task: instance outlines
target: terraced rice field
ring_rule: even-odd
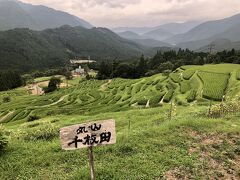
[[[239,70],[238,64],[232,72],[233,65],[222,73],[216,72],[217,70],[211,71],[213,67],[222,69],[222,65],[209,65],[209,71],[203,71],[198,69],[207,69],[208,66],[197,66],[183,67],[176,70],[177,71],[167,76],[160,74],[145,78],[132,80],[128,79],[117,79],[101,81],[97,80],[83,81],[80,78],[77,82],[76,79],[69,82],[71,86],[46,95],[38,96],[30,95],[22,88],[11,91],[0,93],[0,102],[2,102],[3,97],[7,96],[11,97],[11,102],[7,103],[1,103],[0,108],[0,117],[2,122],[12,122],[21,120],[26,121],[29,116],[36,115],[41,117],[52,116],[62,114],[66,115],[77,114],[87,115],[88,114],[96,114],[100,112],[113,112],[122,110],[126,110],[130,108],[140,108],[148,106],[151,107],[161,106],[172,101],[176,102],[180,105],[195,101],[199,99],[207,101],[210,100],[221,100],[225,94],[233,88],[237,88],[233,84],[239,85],[236,75]],[[228,82],[230,78],[236,80],[231,83],[231,88],[228,88]],[[232,96],[239,92],[236,91]],[[10,114],[6,116],[9,112]]]

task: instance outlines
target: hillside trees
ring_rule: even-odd
[[[179,49],[178,51],[172,51],[174,50],[164,52],[158,51],[155,56],[149,59],[145,59],[143,55],[139,58],[139,61],[131,62],[115,62],[117,61],[111,62],[101,62],[99,66],[99,70],[97,78],[100,79],[117,78],[115,77],[128,78],[138,78],[146,76],[150,76],[158,73],[162,73],[166,71],[172,71],[184,65],[201,65],[208,64],[231,63],[240,63],[240,53],[234,50],[228,51],[224,51],[214,54],[199,52],[195,52],[188,50]]]
[[[46,93],[49,93],[54,91],[58,89],[61,83],[61,80],[60,79],[56,77],[52,77],[49,82],[48,87],[44,89],[45,94]]]
[[[19,73],[12,71],[6,71],[8,72],[3,72],[1,73],[0,71],[0,91],[3,91],[13,89],[21,86],[25,83],[24,82],[22,78]]]

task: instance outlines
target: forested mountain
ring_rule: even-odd
[[[6,70],[10,69],[13,70],[28,71],[36,69],[48,68],[61,66],[71,58],[76,57],[91,56],[91,58],[98,60],[104,59],[105,60],[111,60],[116,59],[121,60],[125,60],[138,57],[145,52],[146,48],[131,41],[122,38],[108,29],[102,28],[95,28],[89,29],[78,27],[63,26],[55,29],[49,29],[42,31],[35,31],[27,29],[17,29],[0,32],[0,64],[1,62],[0,70]]]
[[[41,30],[49,28],[54,28],[59,27],[65,25],[69,25],[73,27],[78,26],[84,27],[86,28],[90,28],[93,26],[84,20],[77,17],[64,12],[55,10],[51,8],[49,8],[45,6],[37,6],[20,2],[21,1],[11,0],[0,0],[0,30],[7,30],[17,28],[29,28],[35,30]]]

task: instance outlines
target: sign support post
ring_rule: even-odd
[[[91,180],[95,180],[95,177],[94,164],[93,150],[93,146],[89,146],[88,149],[89,163],[90,170],[90,174]]]

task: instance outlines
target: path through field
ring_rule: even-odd
[[[107,83],[106,81],[106,83],[101,85],[101,89],[102,91],[106,90],[107,86],[112,82],[112,79],[110,79],[110,81],[109,79]]]
[[[2,122],[14,113],[14,111],[12,111],[10,112],[4,116],[0,118],[0,124]]]

